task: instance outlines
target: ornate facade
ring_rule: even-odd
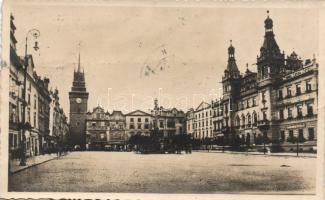
[[[109,140],[109,113],[104,111],[104,109],[98,106],[98,107],[94,108],[92,112],[88,112],[87,114],[86,127],[86,149],[92,150],[93,149],[103,149],[108,142]]]
[[[120,150],[124,148],[127,140],[126,129],[126,124],[125,115],[120,111],[114,111],[110,114],[109,112],[105,112],[103,108],[98,106],[91,112],[87,112],[86,127],[86,150],[103,150],[104,148],[112,150]]]
[[[181,110],[179,110],[175,108],[170,109],[166,109],[161,106],[159,108],[158,104],[158,100],[156,99],[155,98],[154,104],[154,108],[155,109],[151,110],[151,114],[153,117],[153,128],[157,128],[158,132],[158,134],[165,138],[169,138],[175,135],[181,134],[185,133],[186,129],[185,125],[186,119],[186,114]]]
[[[296,141],[314,143],[317,137],[316,131],[317,127],[318,77],[318,65],[315,58],[302,61],[294,51],[286,58],[284,52],[281,52],[274,36],[272,19],[268,16],[264,22],[265,32],[263,45],[260,49],[260,54],[257,58],[257,72],[250,71],[247,64],[246,72],[242,74],[238,69],[235,57],[235,49],[231,43],[228,52],[228,64],[225,70],[222,78],[223,90],[223,97],[211,103],[214,111],[213,124],[214,122],[214,133],[216,137],[223,137],[229,141],[235,137],[245,138],[250,140],[251,143],[257,143],[257,138],[262,137],[267,141],[276,144]]]

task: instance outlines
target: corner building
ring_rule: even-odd
[[[222,78],[223,90],[223,97],[211,103],[214,114],[213,120],[214,126],[214,133],[216,137],[223,137],[227,142],[231,141],[235,138],[249,139],[250,144],[256,144],[259,137],[265,138],[269,142],[275,144],[298,141],[310,143],[316,145],[317,133],[317,115],[318,93],[318,64],[315,58],[303,60],[294,52],[287,56],[280,49],[275,39],[273,29],[273,21],[268,15],[264,26],[265,30],[264,41],[257,59],[257,72],[250,71],[247,64],[246,72],[242,74],[238,69],[235,57],[235,49],[231,43],[228,52],[228,63]]]

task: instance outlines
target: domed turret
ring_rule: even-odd
[[[230,40],[230,46],[228,48],[228,63],[227,67],[225,71],[225,77],[227,77],[238,78],[240,73],[239,72],[236,62],[235,57],[235,49],[232,45],[232,40]]]
[[[235,56],[235,49],[232,45],[232,40],[230,40],[230,47],[229,45],[228,51],[229,59],[234,59],[235,58],[234,54]]]
[[[273,27],[273,21],[269,16],[269,9],[267,12],[267,18],[264,22],[265,25],[264,25],[266,32],[268,31],[272,31]]]

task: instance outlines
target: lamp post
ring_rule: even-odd
[[[30,124],[27,122],[26,124],[26,108],[27,104],[26,99],[26,81],[27,77],[28,61],[28,57],[27,53],[28,47],[28,43],[29,35],[34,36],[32,37],[36,40],[40,35],[40,31],[36,29],[31,29],[27,32],[25,40],[25,46],[24,65],[24,78],[23,85],[24,87],[22,95],[23,103],[23,107],[22,109],[23,113],[21,126],[22,132],[21,152],[21,156],[20,165],[22,166],[26,166],[26,138],[25,131],[26,129],[30,129]],[[39,49],[37,40],[36,42],[35,40],[35,46],[33,47],[36,52]]]
[[[299,155],[299,138],[300,140],[299,135],[298,133],[296,148],[297,148],[297,149],[296,153],[298,158]]]
[[[263,134],[263,151],[265,156],[266,152],[266,140],[265,142],[267,135],[267,134],[265,131]]]

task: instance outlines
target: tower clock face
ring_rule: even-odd
[[[76,98],[76,103],[80,104],[82,101],[82,99],[80,98]]]

